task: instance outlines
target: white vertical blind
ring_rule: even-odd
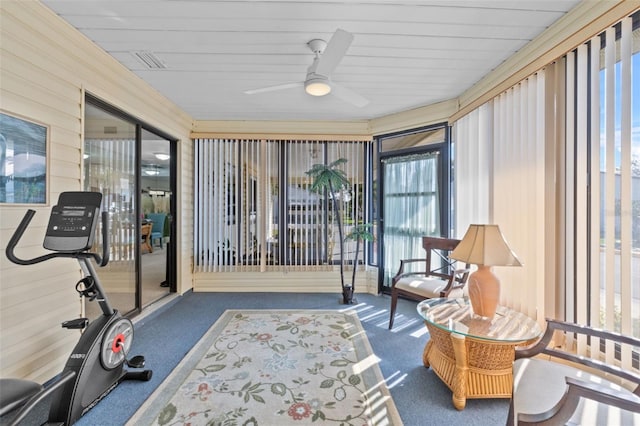
[[[284,263],[303,266],[311,266],[322,264],[324,259],[324,216],[322,206],[323,194],[312,193],[309,189],[312,183],[306,172],[312,168],[313,164],[324,164],[325,157],[323,144],[313,141],[298,140],[287,144],[286,155],[287,182],[284,188],[287,204],[282,209],[286,223],[286,237],[285,244],[286,250]]]
[[[494,272],[501,278],[501,303],[518,309],[535,318],[544,308],[543,294],[539,290],[538,285],[544,276],[545,268],[544,238],[546,227],[544,219],[545,199],[544,185],[545,175],[544,127],[545,123],[545,71],[540,71],[463,118],[456,122],[456,233],[461,238],[470,223],[498,223],[510,246],[524,262],[523,268],[495,268]]]
[[[565,175],[567,188],[573,188],[573,197],[566,197],[573,207],[566,210],[567,239],[576,250],[567,253],[567,260],[573,262],[566,275],[566,308],[569,320],[636,336],[640,335],[639,290],[640,274],[633,253],[640,249],[633,233],[633,227],[640,219],[633,212],[633,202],[640,202],[633,199],[633,181],[640,178],[632,168],[633,156],[632,123],[633,83],[640,83],[640,72],[632,70],[633,41],[632,18],[628,17],[567,55],[568,63],[572,64],[575,56],[575,67],[567,67],[567,151],[575,157],[575,169]],[[621,363],[626,368],[633,368],[632,348],[608,344],[601,355],[599,339],[577,342],[577,352],[595,357],[601,357],[611,364]],[[634,143],[640,151],[640,139]]]
[[[544,136],[545,117],[544,100],[545,74],[544,70],[533,75],[494,99],[495,110],[500,112],[494,116],[493,161],[494,172],[492,191],[494,195],[492,222],[499,225],[509,244],[525,265],[520,268],[510,267],[496,268],[496,273],[502,280],[502,303],[516,308],[534,318],[544,313],[544,295],[538,291],[538,285],[544,280],[545,262],[544,242],[546,233],[546,223],[540,219],[545,217],[544,173],[545,167],[545,149]]]
[[[501,301],[540,319],[545,316],[544,309],[552,309],[549,315],[635,336],[640,335],[640,274],[637,254],[640,250],[640,221],[638,191],[640,184],[640,140],[631,125],[638,113],[633,107],[640,83],[640,68],[633,69],[634,55],[640,54],[640,44],[634,36],[633,19],[629,17],[550,65],[552,81],[545,85],[546,73],[541,71],[492,100],[494,114],[491,152],[493,156],[493,169],[474,168],[477,158],[476,135],[480,134],[480,110],[475,111],[455,123],[456,149],[458,233],[468,223],[482,220],[484,211],[472,212],[474,192],[483,193],[481,179],[490,179],[494,199],[491,203],[489,221],[499,224],[513,249],[525,263],[524,268],[500,268],[497,272],[503,281]],[[607,362],[638,370],[638,361],[633,359],[633,347],[607,345],[602,354],[599,338],[574,342],[580,355],[604,358]],[[554,241],[562,259],[559,265],[554,264],[555,254],[545,252],[545,241]],[[558,285],[564,293],[550,294],[556,290],[544,282],[545,277],[559,277]],[[544,222],[557,220],[563,235],[551,234],[556,225]],[[554,206],[555,217],[545,213],[545,203]],[[561,84],[556,72],[561,72],[564,63],[565,84]],[[554,177],[548,173],[558,173],[558,180],[552,185],[544,184]],[[550,304],[548,300],[562,300],[565,306]]]
[[[565,318],[569,320],[575,318],[575,311],[573,302],[575,298],[575,273],[576,267],[575,224],[576,207],[575,202],[575,145],[568,142],[564,145],[565,151],[564,157],[565,161],[565,208],[564,225],[566,246],[565,247],[565,275],[564,279],[565,287]],[[566,112],[565,141],[575,141],[575,101],[576,97],[575,88],[575,52],[569,52],[566,56]]]
[[[195,150],[194,263],[197,272],[264,271],[275,268],[296,267],[300,270],[330,266],[339,260],[339,241],[332,204],[327,202],[325,194],[311,193],[311,179],[306,173],[315,164],[327,164],[340,158],[348,159],[342,168],[351,184],[340,196],[339,207],[344,223],[345,236],[358,223],[363,222],[366,202],[365,171],[367,142],[353,142],[302,140],[289,140],[285,141],[258,139],[253,140],[195,139]],[[345,263],[352,264],[355,254],[355,243],[345,242]],[[359,261],[364,259],[361,245]]]
[[[588,103],[588,52],[587,45],[583,44],[577,48],[576,72],[575,117],[575,142],[574,146],[575,164],[575,205],[576,213],[574,217],[575,235],[575,299],[587,301],[588,279],[587,275],[588,269],[587,216],[579,211],[584,212],[587,205],[587,194],[588,190],[587,179],[588,174],[587,161],[589,152],[588,147]],[[581,324],[588,324],[587,309],[578,309],[575,313],[575,321]],[[584,339],[577,343],[581,345],[586,345],[585,336],[579,336]]]
[[[235,223],[236,219],[237,172],[235,161],[239,145],[237,141],[200,139],[195,141],[195,160],[196,168],[194,186],[195,191],[194,222],[195,226],[194,251],[195,264],[197,272],[228,271],[234,266],[236,254],[235,250],[237,239]]]
[[[575,187],[575,212],[573,225],[576,231],[574,236],[575,248],[575,274],[573,284],[575,290],[574,300],[587,301],[588,279],[588,258],[589,251],[587,239],[587,215],[583,214],[587,205],[588,177],[587,159],[589,154],[587,137],[588,131],[588,69],[588,52],[587,45],[583,44],[576,49],[576,74],[575,78],[576,86],[574,111],[575,111],[575,143],[572,144],[575,158],[575,184],[571,186]],[[574,321],[580,324],[588,324],[587,309],[577,308],[574,317]],[[577,349],[581,354],[585,351],[588,344],[586,336],[580,335],[577,344]],[[568,142],[573,140],[567,137]],[[571,175],[569,179],[574,179]]]
[[[638,270],[634,281],[632,276],[632,222],[633,218],[632,193],[632,178],[631,161],[622,160],[620,167],[620,181],[621,185],[620,192],[620,248],[621,260],[620,264],[621,314],[621,333],[626,334],[632,334],[632,319],[634,315],[632,308],[633,295],[632,290],[633,282],[636,288],[640,288],[640,270]],[[631,138],[632,120],[632,42],[633,38],[632,29],[632,18],[628,17],[621,22],[620,55],[620,98],[621,111],[620,129],[621,159],[632,159],[632,142]],[[624,365],[631,365],[630,352],[626,351],[622,353]],[[640,308],[636,308],[635,317],[640,323]],[[636,84],[640,86],[640,79],[636,79]],[[636,217],[635,221],[640,221],[640,217]],[[637,148],[640,148],[640,141],[638,141]],[[640,73],[636,71],[636,76],[640,76]],[[637,110],[635,114],[640,114]],[[640,250],[640,246],[635,248]]]
[[[600,55],[590,55],[589,71],[591,76],[589,89],[591,97],[591,101],[589,106],[590,110],[591,127],[589,137],[592,142],[590,152],[591,166],[589,170],[590,176],[598,177],[590,180],[590,185],[592,194],[588,208],[591,214],[591,223],[589,227],[589,234],[592,236],[598,236],[598,241],[591,244],[591,250],[589,250],[589,260],[591,267],[591,276],[596,277],[600,277],[601,272],[600,263],[600,243],[599,239],[601,222],[600,197],[596,196],[602,192],[600,179],[601,159],[600,144],[592,141],[600,141],[600,81],[599,77],[600,69]],[[591,312],[600,312],[601,294],[599,285],[591,285],[589,295],[590,301],[589,308]],[[596,36],[590,40],[590,44],[592,51],[594,46],[600,46],[600,37]],[[598,348],[600,339],[596,338],[592,344]]]
[[[606,146],[605,155],[605,193],[603,209],[605,213],[605,265],[605,281],[601,283],[593,283],[605,288],[605,299],[601,303],[601,310],[596,313],[592,312],[592,322],[597,323],[600,319],[600,311],[604,310],[606,327],[621,332],[640,336],[640,330],[631,328],[633,321],[640,324],[640,312],[638,312],[638,282],[640,282],[640,273],[637,269],[637,258],[635,277],[632,273],[632,194],[631,187],[632,173],[631,166],[632,160],[631,145],[632,71],[631,67],[632,45],[632,18],[627,18],[621,22],[620,38],[616,41],[616,31],[612,28],[605,32],[605,96],[607,101],[616,104],[607,106],[605,113],[605,142]],[[627,348],[621,351],[623,365],[628,368],[631,366],[631,351]],[[607,359],[611,361],[614,357],[614,347],[607,346]],[[636,85],[640,76],[640,72],[636,71]],[[640,141],[636,141],[636,149],[640,148]],[[635,299],[636,306],[632,311],[632,303]],[[640,221],[640,217],[635,217],[636,222]],[[636,175],[636,181],[640,180],[640,176]],[[631,293],[635,286],[636,294]],[[619,79],[615,74],[619,71]],[[619,229],[615,228],[619,221]],[[635,250],[640,250],[636,245]]]
[[[606,30],[604,34],[605,41],[604,58],[604,73],[605,79],[604,84],[605,110],[604,121],[605,132],[604,136],[605,152],[605,184],[603,197],[605,206],[604,231],[605,260],[604,265],[605,284],[604,301],[604,327],[610,330],[614,330],[615,296],[614,290],[615,276],[615,254],[613,250],[606,250],[606,247],[615,247],[615,214],[613,214],[615,202],[615,148],[615,45],[615,31],[613,27]],[[611,346],[606,350],[610,354],[606,361],[613,362]],[[607,208],[611,209],[607,213]]]
[[[454,129],[456,200],[455,198],[456,212],[455,230],[457,239],[462,237],[471,223],[489,223],[491,215],[491,206],[492,194],[491,188],[493,164],[492,158],[493,144],[493,102],[491,101],[478,108],[456,122]]]
[[[135,227],[131,224],[135,223],[134,207],[137,201],[135,190],[135,139],[85,139],[84,153],[88,156],[85,160],[85,190],[92,191],[100,191],[103,195],[103,211],[109,212],[109,232],[110,264],[114,265],[119,262],[128,262],[130,269],[134,267],[133,262],[137,252],[137,233]]]

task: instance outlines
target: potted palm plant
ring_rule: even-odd
[[[350,183],[344,171],[338,167],[347,162],[343,157],[328,164],[314,164],[310,170],[306,172],[313,180],[310,190],[314,192],[321,193],[327,191],[328,198],[332,201],[335,214],[335,218],[338,230],[338,238],[340,257],[340,276],[343,300],[344,304],[354,304],[355,281],[360,243],[360,242],[373,240],[373,236],[369,231],[371,224],[356,224],[348,235],[344,237],[343,222],[339,202],[342,194],[350,191]],[[351,283],[347,284],[344,277],[344,245],[345,239],[350,239],[356,241],[356,248]]]

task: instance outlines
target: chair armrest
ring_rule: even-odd
[[[542,353],[546,350],[548,345],[551,341],[553,337],[554,331],[553,327],[547,326],[544,333],[540,339],[529,346],[525,347],[517,347],[515,350],[515,359],[526,358],[530,358]]]
[[[401,261],[400,259],[401,267],[402,268],[404,264],[419,262],[426,263],[425,259],[402,259]]]
[[[392,279],[393,284],[394,283],[401,278],[401,275],[405,274],[404,270],[406,265],[412,263],[423,262],[426,266],[426,260],[424,259],[403,259],[401,260],[400,261],[400,266],[396,274]],[[408,274],[424,273],[427,273],[425,272],[412,272]]]
[[[567,390],[561,400],[552,408],[544,413],[528,414],[524,413],[518,414],[518,425],[553,425],[564,424],[571,418],[575,411],[581,398],[589,399],[632,412],[640,413],[640,404],[637,399],[624,392],[619,392],[604,386],[594,383],[584,381],[566,376]]]
[[[628,336],[613,332],[593,328],[563,321],[546,318],[547,326],[542,338],[534,344],[528,347],[520,349],[517,348],[515,352],[515,359],[534,356],[541,353],[596,369],[608,374],[612,374],[635,383],[639,383],[640,374],[630,371],[624,370],[617,366],[608,364],[597,359],[593,359],[558,349],[548,347],[553,337],[554,331],[559,331],[573,333],[591,337],[597,337],[618,344],[625,344],[640,347],[640,339],[632,336]],[[640,386],[637,386],[634,393],[640,396]]]
[[[471,270],[470,268],[462,268],[464,269],[459,269],[455,270],[453,274],[455,278],[456,282],[457,280],[461,285],[461,287],[465,285]]]
[[[466,268],[462,269],[454,270],[451,275],[441,274],[433,274],[449,281],[446,286],[440,293],[440,297],[444,298],[449,296],[450,293],[455,289],[463,289],[466,283],[470,270]]]

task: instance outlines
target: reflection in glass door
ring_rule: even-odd
[[[115,308],[124,313],[132,311],[136,308],[136,259],[138,248],[136,225],[137,194],[135,190],[136,182],[136,126],[87,102],[85,110],[84,179],[84,189],[88,191],[97,191],[103,194],[102,210],[109,213],[109,232],[110,260],[108,265],[98,270],[101,282]],[[92,318],[98,315],[99,307],[94,303],[87,303],[87,317]]]

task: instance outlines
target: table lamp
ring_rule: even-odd
[[[458,246],[448,255],[452,259],[477,265],[477,270],[468,277],[468,289],[469,297],[474,313],[480,316],[490,318],[494,316],[500,297],[500,281],[491,270],[491,266],[522,266],[522,264],[507,244],[498,226],[486,224],[481,225],[471,224]]]

